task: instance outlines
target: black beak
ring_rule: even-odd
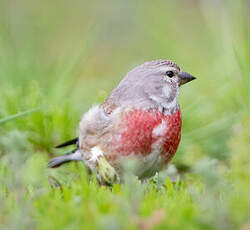
[[[192,75],[186,72],[182,72],[178,75],[179,79],[179,86],[180,86],[197,78],[193,76]]]

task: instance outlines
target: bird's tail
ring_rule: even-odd
[[[73,161],[82,161],[82,159],[80,151],[77,149],[73,151],[62,156],[56,157],[51,160],[48,164],[49,169],[50,168],[53,168],[61,166],[63,164]]]

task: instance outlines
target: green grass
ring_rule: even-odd
[[[247,0],[209,1],[170,1],[160,0],[156,2],[116,1],[108,0],[103,6],[98,2],[56,0],[32,1],[28,0],[12,3],[6,0],[0,2],[0,194],[0,229],[193,229],[250,229],[250,159],[249,155],[250,143],[250,54],[250,8]],[[196,76],[197,80],[184,86],[181,91],[179,101],[181,105],[183,118],[183,128],[181,144],[172,162],[177,168],[183,165],[190,170],[184,173],[173,173],[178,178],[174,184],[169,178],[171,171],[163,172],[147,181],[141,182],[131,175],[126,173],[125,184],[116,184],[112,187],[100,187],[97,183],[95,177],[90,177],[82,163],[73,163],[54,170],[46,169],[47,162],[52,156],[63,154],[62,150],[56,150],[52,147],[77,135],[80,118],[93,104],[102,102],[109,92],[131,68],[145,61],[159,58],[175,60],[184,70]]]

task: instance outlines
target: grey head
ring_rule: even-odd
[[[186,83],[195,79],[192,75],[182,71],[178,65],[171,61],[167,60],[157,60],[148,62],[136,67],[130,71],[113,91],[104,103],[105,107],[111,105],[116,107],[117,106],[127,105],[145,109],[152,108],[163,108],[167,111],[172,112],[176,110],[179,106],[177,100],[178,95],[179,91],[179,87]]]

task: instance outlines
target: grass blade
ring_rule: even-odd
[[[9,116],[5,118],[0,119],[0,125],[2,125],[6,123],[22,117],[33,113],[38,111],[42,109],[43,107],[42,105],[41,107],[32,109],[22,112]]]

